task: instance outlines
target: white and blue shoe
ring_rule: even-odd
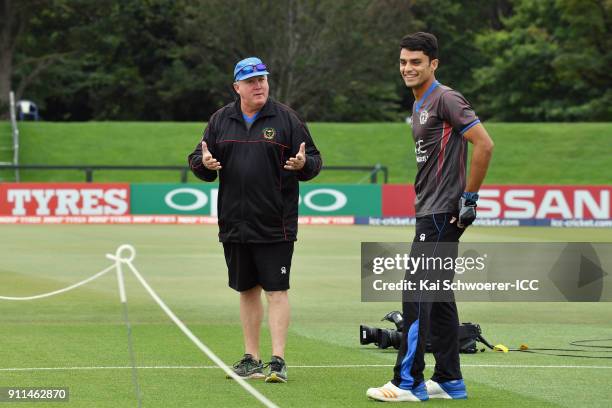
[[[436,382],[432,380],[428,380],[426,383],[427,392],[430,398],[435,399],[467,399],[467,393],[464,381],[462,379],[458,380],[454,380],[448,381],[441,383]]]
[[[391,381],[381,387],[373,388],[369,388],[366,394],[369,398],[380,401],[389,402],[418,402],[427,401],[429,397],[424,383],[419,384],[417,387],[411,390],[405,390],[395,386]]]

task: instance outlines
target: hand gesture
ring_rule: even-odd
[[[214,171],[222,169],[221,164],[214,158],[213,157],[209,150],[208,150],[206,142],[202,141],[201,145],[202,147],[202,162],[205,167],[209,170],[214,170]]]
[[[299,150],[295,157],[293,157],[287,160],[284,169],[289,170],[296,171],[301,170],[304,166],[306,161],[305,144],[303,141],[300,146]]]

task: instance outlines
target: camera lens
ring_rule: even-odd
[[[366,345],[372,343],[377,343],[378,339],[377,333],[377,329],[363,325],[360,325],[360,344],[362,345]]]

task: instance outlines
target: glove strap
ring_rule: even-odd
[[[466,201],[470,201],[475,203],[479,198],[479,197],[478,193],[474,192],[464,192],[462,195],[462,197],[466,199]]]

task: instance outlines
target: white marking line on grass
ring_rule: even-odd
[[[490,368],[534,368],[575,368],[579,369],[581,368],[604,369],[612,369],[612,366],[597,366],[575,365],[512,365],[502,364],[498,365],[492,364],[462,364],[461,367]]]
[[[515,368],[519,369],[528,368],[552,368],[556,369],[563,368],[590,369],[612,369],[612,366],[593,366],[571,365],[512,365],[502,364],[498,365],[492,364],[462,364],[461,367],[480,368]],[[73,370],[116,370],[131,369],[131,366],[76,366],[74,367],[30,367],[8,368],[0,368],[0,372],[5,371],[59,371],[64,370],[68,371]],[[296,366],[290,365],[289,368],[336,368],[340,369],[345,368],[372,368],[393,367],[393,365],[383,365],[372,364],[368,365],[300,365]],[[138,369],[144,369],[171,370],[175,369],[179,370],[202,369],[220,369],[217,365],[211,366],[165,366],[139,366]]]
[[[589,368],[612,369],[612,366],[592,366],[570,365],[510,365],[502,364],[498,365],[492,364],[461,364],[461,367],[491,368]],[[387,367],[394,367],[394,365],[377,365],[317,365],[287,366],[290,368],[364,368]]]

